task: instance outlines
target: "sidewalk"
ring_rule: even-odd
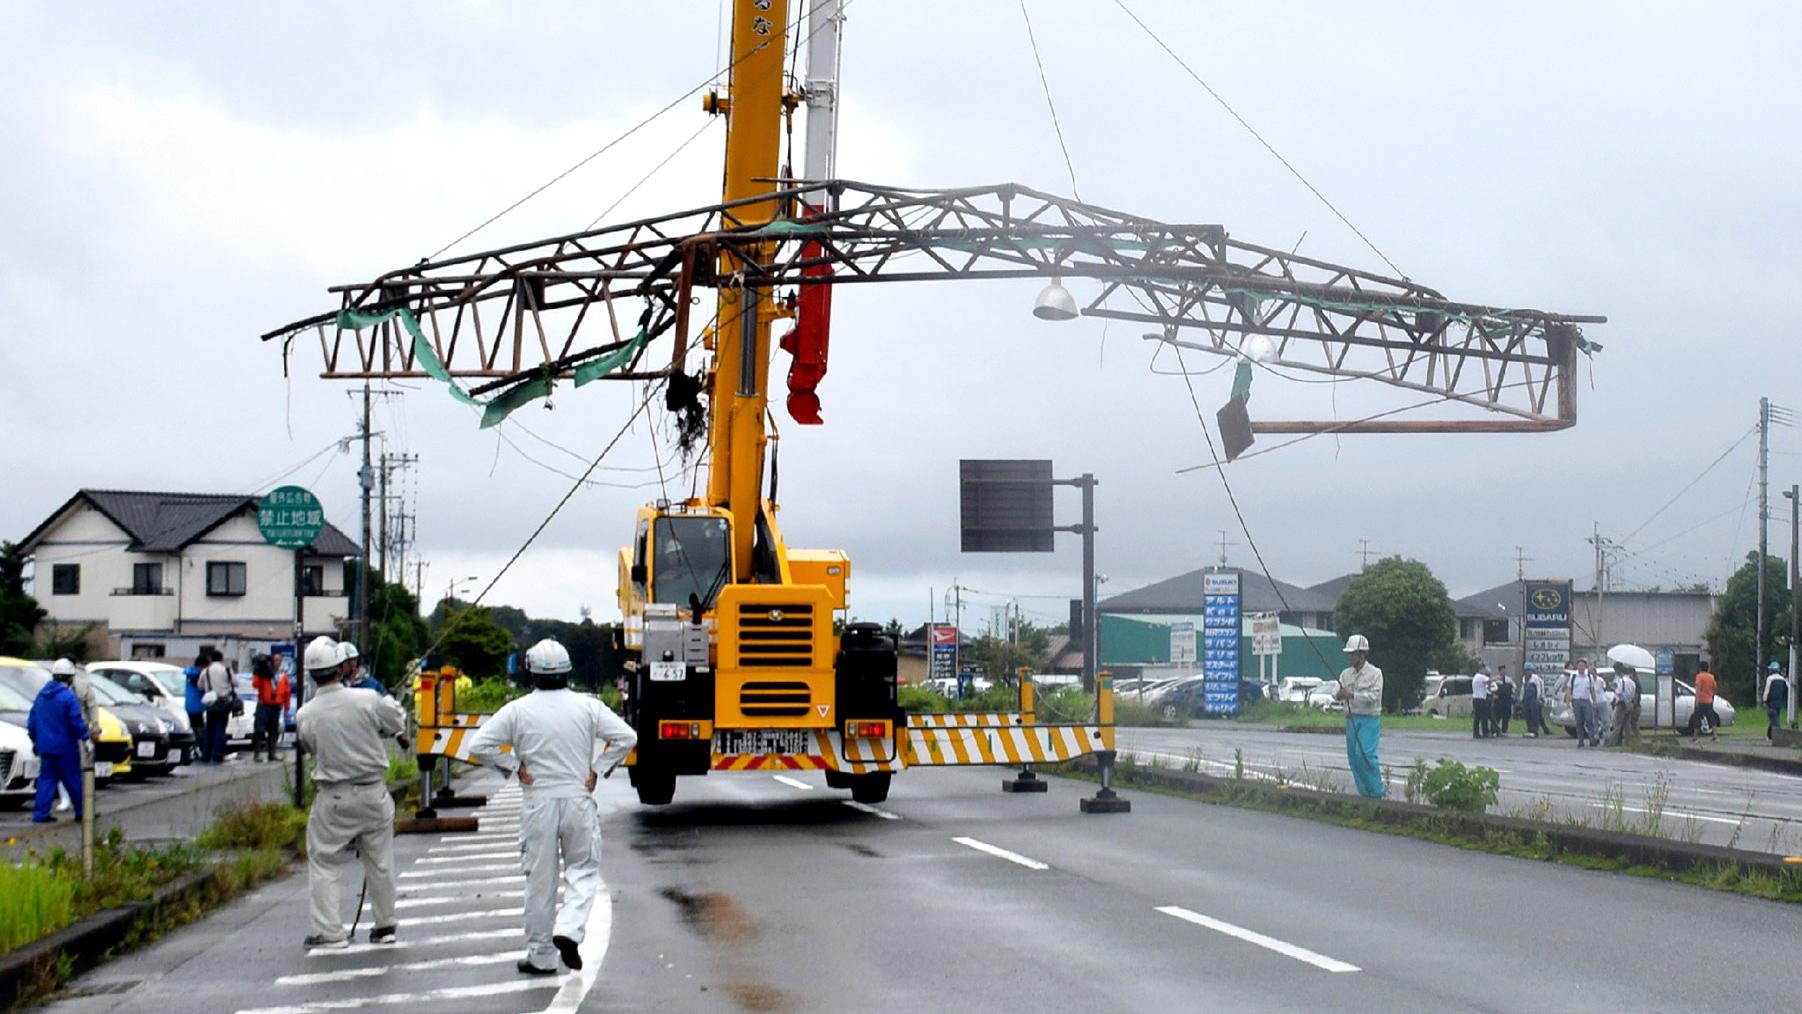
[[[1685,735],[1664,730],[1642,731],[1640,738],[1642,742],[1676,746],[1682,759],[1757,768],[1765,771],[1802,776],[1802,751],[1793,746],[1775,744],[1762,739],[1733,737],[1716,740],[1705,737],[1692,741]]]
[[[95,793],[97,838],[106,835],[111,827],[119,827],[130,842],[189,839],[212,822],[218,809],[235,803],[286,798],[292,787],[292,763],[257,763],[246,758],[215,767],[189,765],[178,768],[174,774],[138,782],[116,782]],[[0,812],[0,855],[15,860],[31,849],[41,854],[58,847],[75,852],[80,846],[80,825],[63,813],[55,824],[33,824],[29,807]]]

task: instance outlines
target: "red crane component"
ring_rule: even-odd
[[[820,412],[821,404],[815,390],[826,374],[828,365],[832,285],[829,281],[802,285],[797,298],[797,313],[795,326],[779,340],[779,347],[793,357],[787,377],[789,414],[800,425],[820,425],[823,421]],[[834,274],[830,263],[818,263],[802,268],[801,275],[805,278],[829,278]],[[824,259],[827,251],[818,241],[810,241],[803,246],[802,257],[807,260]]]

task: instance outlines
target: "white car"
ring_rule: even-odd
[[[0,684],[0,806],[14,806],[35,798],[35,784],[38,772],[38,760],[23,722],[31,703],[6,686]]]
[[[1548,724],[1562,726],[1570,737],[1577,736],[1574,709],[1562,699],[1564,688],[1574,672],[1568,670],[1562,675],[1547,681],[1548,706],[1546,715]],[[1681,680],[1674,680],[1674,720],[1676,729],[1687,729],[1695,707],[1695,692],[1693,686]],[[1655,676],[1641,675],[1637,678],[1641,688],[1640,729],[1651,728],[1656,705]],[[1713,706],[1722,726],[1734,725],[1737,713],[1732,704],[1717,692]],[[1604,691],[1602,726],[1605,735],[1611,717],[1615,696],[1612,688]]]
[[[1323,679],[1312,677],[1287,677],[1279,679],[1276,685],[1276,700],[1288,703],[1306,703],[1310,692],[1323,684]]]
[[[1306,705],[1323,711],[1334,712],[1345,711],[1345,702],[1334,699],[1334,695],[1340,690],[1339,680],[1329,680],[1322,683],[1308,692],[1306,699]]]
[[[112,683],[144,698],[173,724],[172,747],[180,752],[180,763],[190,763],[194,751],[195,737],[185,705],[185,677],[180,667],[152,661],[118,660],[86,664],[87,672],[106,678]]]

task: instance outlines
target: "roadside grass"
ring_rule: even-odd
[[[1704,864],[1688,870],[1674,870],[1623,859],[1567,850],[1543,833],[1491,827],[1473,829],[1452,814],[1387,815],[1382,820],[1355,802],[1333,803],[1307,791],[1316,787],[1280,769],[1272,777],[1256,780],[1235,778],[1219,792],[1200,793],[1172,787],[1154,778],[1162,764],[1141,764],[1135,755],[1124,753],[1118,756],[1113,782],[1116,788],[1129,788],[1204,803],[1302,818],[1332,825],[1418,839],[1477,851],[1677,882],[1788,903],[1802,904],[1802,866],[1775,875],[1728,864]],[[1551,817],[1549,798],[1505,814],[1573,827],[1595,828],[1650,835],[1672,828],[1661,810],[1669,786],[1656,784],[1648,793],[1647,814],[1629,818],[1621,788],[1614,784],[1602,817]],[[1066,764],[1044,769],[1048,773],[1089,781],[1098,781],[1096,774]],[[1681,839],[1693,842],[1700,833],[1693,820],[1674,828]],[[1417,757],[1414,772],[1432,771]],[[1417,773],[1410,800],[1420,789]],[[1772,835],[1773,853],[1782,844]]]
[[[1245,703],[1239,717],[1231,720],[1241,724],[1341,730],[1346,725],[1343,712],[1328,712],[1298,704],[1264,700],[1258,700]],[[1394,715],[1386,714],[1381,717],[1382,728],[1389,730],[1468,731],[1468,720],[1456,719],[1441,719],[1423,715]]]
[[[56,930],[72,921],[74,885],[42,865],[0,865],[0,953],[4,953]]]

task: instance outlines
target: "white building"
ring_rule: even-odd
[[[251,653],[290,639],[295,611],[295,553],[266,544],[256,523],[257,496],[241,495],[81,490],[26,537],[20,545],[33,562],[33,594],[47,613],[45,623],[104,631],[107,651],[116,657],[190,659],[201,647],[216,647],[245,666]],[[305,636],[334,633],[349,611],[348,589],[355,578],[356,543],[328,522],[300,562]]]

